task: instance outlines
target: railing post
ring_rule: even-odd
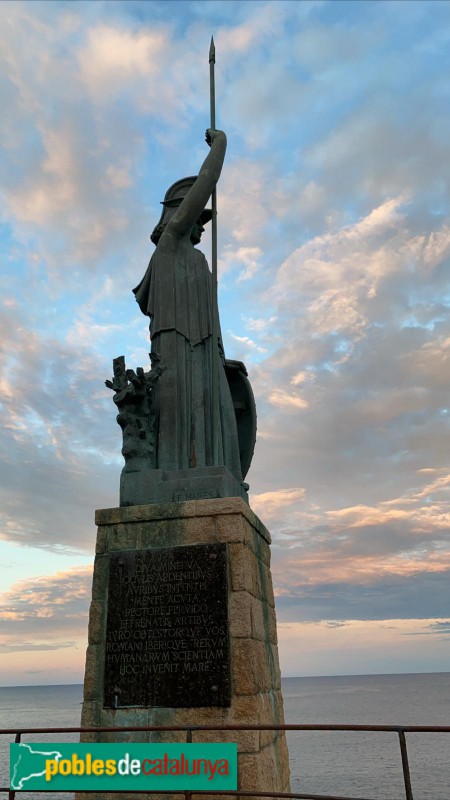
[[[399,739],[401,754],[403,773],[406,800],[413,800],[413,796],[412,792],[411,781],[408,758],[405,734],[403,730],[399,730]]]
[[[15,800],[15,796],[16,792],[10,788],[10,790],[8,794],[8,800]],[[15,736],[15,743],[18,744],[21,742],[21,734],[19,731]]]
[[[193,729],[189,728],[186,731],[186,743],[192,743],[192,730]],[[192,800],[192,793],[188,791],[185,791],[184,796],[185,796],[185,800]]]

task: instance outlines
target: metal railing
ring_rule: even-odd
[[[413,796],[406,740],[406,733],[450,733],[450,726],[415,726],[377,725],[320,724],[252,725],[242,724],[218,725],[188,725],[154,726],[96,727],[80,727],[14,728],[0,729],[0,735],[15,735],[15,743],[20,743],[23,735],[30,734],[92,733],[159,732],[186,732],[186,743],[192,743],[195,731],[271,731],[298,732],[302,731],[389,732],[398,734],[404,786],[405,800],[414,800]],[[304,793],[265,792],[255,789],[255,791],[244,790],[177,792],[173,791],[169,793],[184,795],[185,800],[191,800],[193,795],[216,796],[284,798],[292,798],[296,800],[375,800],[370,798]],[[15,800],[16,792],[8,787],[0,787],[0,793],[7,793],[9,800]],[[137,792],[133,789],[133,794],[162,794],[161,789]],[[83,794],[93,793],[83,790]],[[97,790],[94,794],[102,794]]]

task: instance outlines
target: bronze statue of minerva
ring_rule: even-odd
[[[217,341],[213,341],[213,314],[219,315],[217,309],[212,307],[211,275],[206,258],[196,247],[212,214],[206,205],[221,174],[227,143],[224,131],[208,129],[206,136],[210,151],[198,175],[179,180],[166,191],[161,218],[150,237],[156,248],[143,279],[133,291],[142,313],[150,317],[151,361],[153,370],[158,365],[159,374],[152,390],[152,413],[154,417],[154,452],[147,469],[133,476],[126,464],[122,476],[121,505],[143,502],[176,501],[223,496],[247,496],[248,485],[243,482],[253,454],[256,432],[256,416],[253,395],[244,365],[240,362],[225,360],[218,317],[216,321]],[[212,443],[212,372],[214,347],[219,349],[215,362],[218,373],[218,395],[219,421],[215,464]]]

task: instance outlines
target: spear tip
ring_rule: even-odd
[[[209,63],[213,62],[214,64],[215,62],[215,45],[213,36],[212,35],[211,40],[209,52]]]

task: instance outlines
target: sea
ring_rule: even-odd
[[[450,673],[423,674],[285,678],[282,682],[286,722],[301,724],[325,723],[450,726]],[[405,800],[398,737],[396,733],[352,732],[289,732],[288,736],[292,792],[330,795],[375,800]],[[0,728],[19,727],[67,727],[79,725],[83,687],[77,685],[0,688]],[[450,733],[406,734],[414,800],[450,800]],[[14,737],[7,735],[0,735],[0,787],[9,786],[9,743]],[[38,735],[25,736],[23,741],[77,741],[77,735]],[[49,793],[22,792],[17,796],[30,800],[40,800],[56,796]],[[64,800],[74,797],[68,793],[55,795]]]

